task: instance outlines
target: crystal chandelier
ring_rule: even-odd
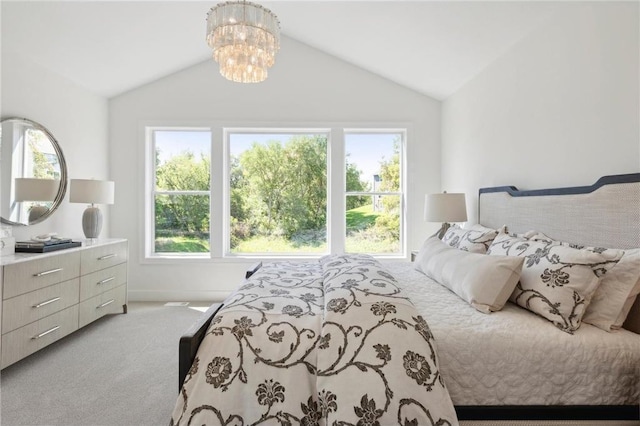
[[[235,82],[254,83],[263,81],[267,78],[268,70],[274,63],[276,53],[280,46],[280,24],[277,17],[270,10],[252,2],[244,1],[231,1],[221,3],[210,9],[207,15],[207,43],[213,50],[213,57],[220,67],[220,73],[226,78]]]

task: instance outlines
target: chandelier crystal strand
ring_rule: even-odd
[[[268,70],[275,63],[275,56],[280,46],[280,24],[275,14],[260,5],[246,1],[233,1],[218,4],[210,10],[207,16],[207,42],[213,51],[213,58],[219,65],[221,75],[234,82],[254,83],[263,81],[267,78]]]

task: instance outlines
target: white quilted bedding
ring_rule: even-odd
[[[608,333],[588,324],[583,323],[574,335],[563,332],[544,319],[509,302],[502,311],[486,314],[479,312],[452,292],[414,269],[415,263],[393,262],[384,265],[396,278],[428,323],[434,335],[441,364],[441,371],[452,399],[455,405],[634,405],[640,403],[640,335],[624,330]]]

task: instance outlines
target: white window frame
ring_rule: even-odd
[[[389,134],[400,135],[401,139],[399,146],[399,151],[400,183],[398,191],[347,191],[346,188],[346,151],[343,155],[343,174],[345,182],[342,186],[343,197],[345,205],[343,209],[343,221],[345,224],[344,237],[346,240],[346,200],[348,196],[398,196],[400,204],[399,209],[400,228],[399,233],[400,238],[399,243],[400,251],[395,253],[363,253],[382,258],[390,258],[405,257],[406,252],[405,241],[405,229],[406,215],[405,211],[406,177],[405,172],[406,166],[405,151],[406,151],[407,128],[345,128],[342,143],[344,149],[347,134]],[[344,241],[342,247],[346,247]]]
[[[213,211],[213,193],[212,189],[213,179],[213,154],[210,143],[210,183],[208,191],[201,190],[197,191],[156,191],[156,166],[155,162],[156,154],[156,132],[163,131],[198,132],[209,132],[213,135],[213,129],[209,127],[171,126],[148,126],[145,130],[145,192],[144,249],[146,259],[211,259],[213,251],[212,241]],[[210,224],[209,243],[210,251],[205,253],[182,253],[178,252],[160,253],[155,253],[155,201],[156,195],[209,195]]]
[[[142,189],[143,211],[141,232],[143,263],[232,262],[253,258],[270,259],[307,259],[320,257],[325,254],[313,253],[265,253],[230,253],[230,209],[229,160],[230,151],[228,134],[232,132],[253,133],[279,133],[292,134],[327,133],[327,253],[344,253],[346,232],[346,196],[360,193],[346,193],[345,133],[397,133],[403,135],[399,149],[401,181],[399,193],[378,193],[382,195],[400,195],[400,252],[387,254],[381,253],[370,253],[378,259],[406,259],[406,221],[407,167],[406,150],[410,123],[380,124],[373,126],[348,123],[316,123],[309,125],[302,123],[291,123],[275,125],[271,123],[237,123],[201,122],[183,125],[179,123],[170,125],[147,123],[141,125],[141,137],[143,141],[145,165],[142,171],[144,175]],[[206,131],[211,133],[210,187],[208,192],[210,199],[210,251],[206,253],[155,253],[155,144],[154,131]],[[369,192],[361,194],[370,196],[378,194]]]

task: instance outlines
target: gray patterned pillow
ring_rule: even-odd
[[[511,236],[501,232],[494,240],[487,253],[491,255],[503,255],[525,257],[524,263],[519,282],[509,300],[549,320],[562,330],[571,334],[579,328],[584,313],[601,281],[601,277],[594,272],[595,267],[606,260],[600,253],[561,245],[550,241],[539,241]]]
[[[475,253],[486,254],[487,250],[491,243],[498,234],[497,230],[485,227],[481,225],[476,224],[468,228],[464,229],[456,225],[451,226],[446,232],[441,240],[450,246],[466,251]]]
[[[594,266],[594,272],[603,278],[601,283],[595,292],[583,318],[583,322],[592,324],[606,331],[610,331],[621,328],[640,290],[640,249],[629,249],[625,250],[617,249],[583,246],[555,240],[541,233],[537,233],[530,238],[537,241],[544,241],[598,253],[602,255],[606,260],[605,262]]]

